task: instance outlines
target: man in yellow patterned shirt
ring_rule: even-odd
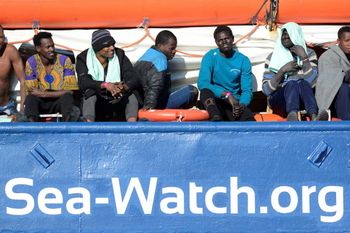
[[[25,115],[28,117],[29,121],[38,121],[39,115],[44,113],[47,114],[60,112],[63,116],[63,121],[78,121],[79,115],[73,108],[74,104],[73,91],[78,90],[77,79],[76,79],[73,65],[70,59],[66,56],[55,53],[55,48],[51,33],[47,32],[41,32],[34,36],[33,40],[37,53],[29,58],[26,63],[25,74],[26,72],[25,86],[27,95],[25,103]]]

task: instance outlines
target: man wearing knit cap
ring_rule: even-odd
[[[87,49],[78,55],[76,68],[78,76],[78,81],[80,89],[83,93],[83,105],[82,109],[84,119],[89,122],[100,120],[104,121],[113,119],[124,120],[131,122],[137,120],[138,106],[138,102],[133,92],[137,85],[137,79],[136,74],[130,61],[123,50],[114,46],[116,42],[108,30],[100,29],[93,32],[92,36],[91,47]]]

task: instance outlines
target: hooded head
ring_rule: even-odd
[[[296,45],[300,46],[304,48],[305,52],[307,52],[307,49],[302,28],[298,24],[293,22],[290,22],[283,25],[279,34],[269,65],[269,69],[274,72],[277,73],[279,69],[287,63],[294,60],[290,48]],[[298,56],[297,59],[298,65],[301,65],[301,60]]]
[[[302,47],[306,50],[306,45],[304,37],[304,34],[301,27],[296,23],[292,22],[291,22],[284,24],[281,29],[280,40],[281,43],[285,48],[289,49],[290,47],[291,46],[298,45]],[[288,40],[289,38],[290,42],[288,44]],[[289,36],[284,36],[286,34]],[[279,41],[276,42],[279,43]]]

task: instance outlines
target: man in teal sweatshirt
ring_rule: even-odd
[[[206,53],[202,60],[198,81],[198,86],[200,90],[200,100],[202,104],[209,113],[210,119],[213,121],[219,121],[223,120],[230,121],[254,121],[253,113],[249,110],[248,106],[252,99],[252,79],[251,64],[248,58],[241,53],[233,49],[234,36],[230,28],[226,26],[218,26],[214,32],[214,38],[218,48],[213,49]]]

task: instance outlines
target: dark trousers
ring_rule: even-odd
[[[94,95],[83,99],[83,117],[91,121],[125,121],[132,117],[137,118],[138,114],[139,103],[138,103],[137,99],[133,93],[129,95],[125,95],[119,99],[119,101],[114,102],[110,100],[107,100],[99,95]]]
[[[25,114],[28,118],[32,118],[38,121],[40,113],[41,114],[52,114],[60,112],[62,114],[64,122],[65,121],[69,121],[73,106],[74,100],[73,95],[69,93],[67,93],[57,98],[41,98],[34,95],[30,94],[26,97],[25,104]]]
[[[272,109],[274,113],[285,117],[289,112],[305,109],[309,115],[318,113],[318,109],[315,97],[312,89],[310,85],[307,81],[303,80],[294,80],[286,83],[286,85],[276,91],[270,96],[269,100],[269,104]]]
[[[336,96],[333,102],[336,114],[337,117],[343,120],[350,120],[350,88],[349,84],[343,83],[342,83]]]
[[[201,103],[205,108],[208,112],[211,120],[215,115],[220,115],[223,120],[228,121],[255,121],[253,113],[252,113],[248,107],[245,107],[242,113],[239,117],[235,118],[233,116],[233,110],[231,104],[225,99],[215,98],[214,94],[211,90],[207,89],[202,89],[200,93],[200,101]],[[214,104],[212,104],[208,105],[206,104],[210,102]]]

